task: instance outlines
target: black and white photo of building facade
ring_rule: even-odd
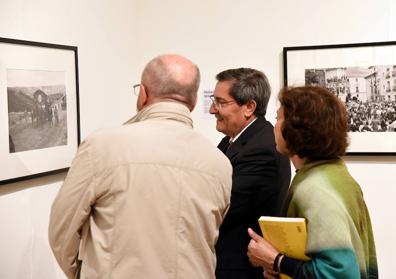
[[[11,153],[67,145],[67,104],[65,80],[65,73],[53,71],[21,70],[9,69],[7,72],[7,88],[8,110],[9,136],[9,152]]]
[[[326,87],[345,103],[348,111],[349,132],[396,132],[396,65],[378,65],[380,66],[358,67],[346,67],[315,69],[305,69],[305,84]]]

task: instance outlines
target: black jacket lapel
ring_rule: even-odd
[[[230,137],[227,136],[223,138],[220,142],[217,147],[225,154],[227,150],[229,145],[229,141]]]
[[[229,159],[232,159],[255,134],[261,129],[265,126],[266,121],[264,117],[258,117],[237,139],[226,151],[223,151]],[[228,138],[227,142],[229,141],[229,137],[225,137]],[[222,143],[224,139],[220,142]]]

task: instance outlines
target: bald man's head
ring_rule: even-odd
[[[193,109],[196,103],[197,95],[200,79],[200,73],[198,67],[188,59],[179,55],[170,54],[159,56],[151,60],[144,69],[142,76],[142,83],[147,90],[148,95],[156,101],[165,100],[177,101],[185,104],[191,110]]]

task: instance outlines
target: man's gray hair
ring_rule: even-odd
[[[256,109],[254,113],[257,116],[265,116],[268,103],[270,98],[271,92],[270,85],[267,78],[263,72],[254,69],[248,68],[240,68],[236,69],[231,69],[223,71],[216,75],[216,79],[220,82],[224,81],[228,81],[232,82],[230,90],[230,94],[236,101],[239,105],[243,105],[253,100],[256,102]]]
[[[200,81],[200,72],[198,67],[189,60],[179,55],[162,55],[151,60],[144,69],[142,76],[142,82],[149,94],[156,98],[174,100],[185,104],[189,107],[194,107],[197,97],[197,93]]]

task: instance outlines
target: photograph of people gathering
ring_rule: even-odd
[[[396,131],[396,65],[384,65],[379,66],[359,67],[347,67],[316,69],[305,69],[305,81],[306,85],[317,85],[327,88],[343,101],[347,109],[348,115],[348,132],[392,132]]]

